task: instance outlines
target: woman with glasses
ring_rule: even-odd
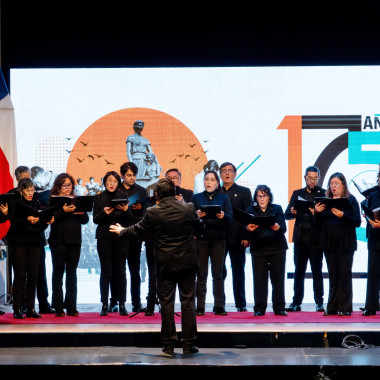
[[[206,171],[204,177],[204,191],[193,195],[191,202],[192,202],[199,218],[203,220],[205,224],[205,229],[202,236],[197,237],[196,244],[199,261],[199,265],[196,283],[197,315],[201,316],[205,314],[205,307],[207,288],[207,283],[209,260],[211,261],[211,271],[213,283],[214,309],[215,315],[227,315],[225,308],[225,298],[223,273],[225,249],[226,227],[232,219],[232,207],[230,201],[226,195],[220,192],[220,180],[218,174],[214,171]],[[202,206],[219,206],[218,214],[213,214]]]
[[[78,316],[77,305],[77,269],[80,257],[82,238],[82,225],[87,224],[89,220],[88,214],[83,212],[75,212],[77,206],[66,203],[54,213],[55,222],[52,226],[48,240],[52,257],[52,304],[55,309],[55,315],[58,317],[65,317],[65,308],[68,316]],[[67,173],[62,173],[57,176],[54,182],[51,192],[51,196],[61,196],[74,198],[75,182],[72,176]],[[63,277],[66,272],[65,289],[65,300],[63,296]]]
[[[121,182],[121,176],[116,171],[110,171],[105,174],[104,179],[105,191],[96,195],[94,200],[93,217],[94,223],[98,225],[96,230],[97,248],[100,261],[101,270],[100,279],[100,291],[102,307],[100,313],[102,317],[108,315],[108,303],[111,280],[112,278],[112,291],[116,293],[111,295],[114,302],[119,303],[119,311],[120,315],[124,316],[128,315],[125,305],[126,299],[126,263],[128,248],[128,240],[124,238],[119,238],[118,235],[109,231],[111,225],[119,224],[124,227],[126,227],[132,224],[132,215],[128,207],[128,202],[124,202],[115,206],[111,206],[111,201],[115,199],[123,199],[127,196],[120,190]]]
[[[328,182],[328,188],[326,192],[326,197],[334,199],[347,198],[350,206],[343,209],[334,208],[328,209],[324,203],[320,202],[316,203],[314,215],[315,220],[321,231],[320,236],[320,240],[321,248],[323,248],[328,269],[329,277],[329,294],[328,298],[327,309],[324,315],[327,316],[334,315],[347,316],[351,315],[352,309],[352,268],[354,253],[357,248],[356,228],[361,225],[361,219],[359,205],[355,197],[349,193],[346,179],[342,173],[337,172],[332,174]]]
[[[38,271],[40,256],[41,246],[45,241],[44,232],[48,226],[54,222],[54,217],[47,221],[42,218],[30,215],[29,213],[20,212],[24,205],[36,210],[41,210],[42,208],[38,201],[35,200],[34,196],[35,190],[33,182],[30,178],[23,178],[19,181],[17,189],[21,196],[21,200],[12,200],[9,204],[8,213],[8,217],[10,221],[10,228],[6,237],[12,245],[12,250],[11,259],[14,276],[13,285],[13,302],[14,318],[18,319],[29,318],[42,318],[35,310],[35,302]],[[26,308],[26,312],[24,316],[24,308]]]
[[[274,224],[269,227],[261,227],[257,224],[251,223],[246,226],[249,232],[250,250],[252,257],[252,261],[254,288],[254,316],[262,316],[266,313],[268,294],[268,272],[272,287],[272,304],[275,315],[283,316],[287,316],[285,309],[285,273],[286,251],[288,247],[285,236],[286,229],[286,225],[283,211],[281,206],[273,203],[273,196],[269,187],[265,185],[258,185],[255,191],[253,199],[253,203],[247,210],[248,213],[258,217],[265,217],[274,216]]]

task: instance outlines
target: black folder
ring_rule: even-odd
[[[201,211],[206,213],[206,218],[209,217],[216,217],[216,214],[220,214],[222,210],[221,206],[219,205],[201,205],[200,208]]]
[[[368,188],[364,190],[354,181],[352,181],[362,196],[363,195],[364,197],[368,197],[371,192],[375,191],[380,187],[376,185],[370,188]]]
[[[110,208],[111,207],[113,208],[119,205],[122,206],[124,204],[128,204],[129,202],[128,198],[117,198],[119,199],[115,199],[111,200]]]
[[[234,214],[234,219],[237,221],[246,225],[250,224],[254,224],[259,226],[259,228],[268,228],[276,224],[276,217],[274,216],[254,216],[254,215],[237,208],[233,208]]]
[[[312,201],[311,201],[296,199],[294,202],[294,208],[297,212],[298,213],[310,214],[310,208],[314,209],[316,203]]]
[[[76,206],[76,208],[74,212],[91,212],[93,207],[94,197],[95,196],[84,195],[86,196],[78,196],[74,197],[64,196],[51,196],[50,201],[50,206],[55,206],[59,208],[63,207],[64,204],[68,205],[72,205],[72,204]]]
[[[331,208],[335,208],[341,211],[349,210],[352,209],[351,205],[347,197],[336,198],[320,197],[315,197],[316,204],[317,203],[321,203],[326,205],[325,210],[326,211],[332,210],[331,209]]]
[[[370,209],[369,207],[364,204],[361,204],[362,209],[364,214],[370,219],[374,221],[375,220],[380,220],[380,207],[374,209]]]
[[[51,190],[36,190],[34,194],[34,199],[40,202],[40,204],[44,207],[46,207],[49,201],[51,194]]]
[[[7,193],[3,194],[0,194],[0,205],[4,205],[4,207],[7,203],[9,206],[9,203],[13,198],[14,200],[15,194],[13,193]]]
[[[52,218],[55,211],[56,211],[56,207],[54,206],[46,208],[41,210],[37,210],[17,200],[15,208],[15,212],[16,218],[20,219],[22,218],[26,218],[30,216],[37,217],[39,218],[41,223],[45,223],[49,222]]]

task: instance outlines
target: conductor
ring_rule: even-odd
[[[159,300],[161,304],[161,334],[163,345],[163,353],[170,356],[174,355],[174,349],[177,339],[176,328],[174,318],[174,310],[176,286],[178,285],[181,308],[181,315],[183,350],[184,355],[197,353],[198,349],[195,345],[197,330],[195,308],[195,281],[197,265],[197,255],[194,238],[195,228],[197,221],[197,216],[193,204],[179,201],[175,197],[175,187],[172,181],[166,178],[158,180],[155,191],[158,204],[148,208],[142,220],[136,224],[125,229],[119,224],[109,226],[111,231],[121,236],[140,237],[149,232],[153,232],[153,240],[157,274],[157,289]]]

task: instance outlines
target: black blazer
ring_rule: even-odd
[[[356,228],[361,226],[361,218],[359,204],[354,196],[350,195],[349,200],[352,210],[344,211],[344,214],[342,218],[338,218],[330,211],[315,212],[314,216],[318,227],[321,229],[320,238],[320,247],[324,249],[336,249],[348,251],[355,251],[357,248],[357,243]],[[333,246],[332,239],[332,231],[335,231],[333,235],[339,237],[338,241]]]
[[[236,208],[240,209],[244,211],[251,205],[252,201],[252,194],[250,189],[246,187],[238,185],[235,183],[227,190],[222,186],[222,193],[226,194],[230,201],[232,208]],[[245,225],[235,220],[233,220],[228,226],[226,232],[226,240],[229,245],[234,246],[241,246],[241,240],[248,240],[248,237]]]
[[[380,249],[380,228],[373,228],[367,221],[367,230],[366,228],[368,243],[368,249]],[[380,187],[376,187],[378,189],[370,193],[367,202],[367,206],[372,209],[374,209],[380,207]]]
[[[269,204],[265,212],[262,211],[259,206],[254,204],[247,209],[247,212],[256,216],[276,216],[276,222],[280,226],[279,230],[275,231],[270,228],[259,228],[248,234],[250,242],[250,252],[255,255],[264,255],[284,253],[288,249],[288,245],[285,236],[287,229],[283,211],[281,205]]]
[[[191,198],[192,198],[193,192],[192,190],[186,189],[179,187],[179,194],[182,195],[185,202],[190,202]]]
[[[140,222],[121,231],[120,235],[134,237],[138,238],[145,235],[150,230],[153,234],[154,253],[156,262],[156,268],[159,273],[167,273],[196,268],[198,263],[197,254],[194,237],[194,230],[196,225],[199,221],[192,203],[188,203],[176,200],[174,197],[166,197],[154,206],[147,208],[146,212],[143,218]]]
[[[295,215],[291,213],[291,208],[294,207],[294,201],[300,197],[304,199],[308,198],[308,199],[312,198],[314,200],[315,197],[321,197],[325,196],[325,190],[317,186],[314,192],[313,190],[312,193],[307,193],[306,187],[301,189],[294,191],[292,195],[288,205],[285,211],[285,220],[291,220],[295,218],[295,222],[294,227],[292,241],[296,242],[300,239],[302,230],[305,224],[310,228],[311,238],[315,243],[319,243],[319,230],[315,223],[314,217],[311,215],[303,214],[299,214]]]

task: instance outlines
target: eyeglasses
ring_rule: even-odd
[[[173,181],[173,180],[176,181],[174,180],[178,180],[181,178],[179,177],[173,177],[167,176],[166,178]]]
[[[268,194],[264,194],[262,195],[258,195],[256,196],[258,199],[270,197],[269,196]]]
[[[223,169],[222,168],[221,173],[232,173],[235,171],[232,169]]]
[[[72,186],[71,182],[70,184],[64,184],[60,187],[65,188],[71,188]]]
[[[330,187],[338,187],[342,186],[342,184],[337,182],[332,182],[331,184],[330,182]]]
[[[311,182],[318,182],[320,178],[321,177],[312,177],[306,176],[306,179]]]

